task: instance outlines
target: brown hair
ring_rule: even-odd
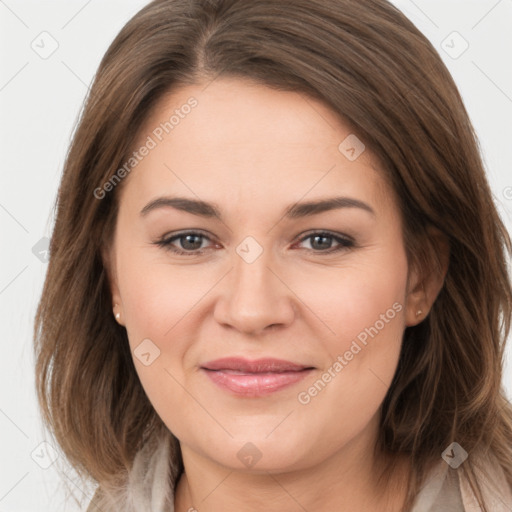
[[[46,281],[36,317],[35,336],[37,391],[44,418],[74,468],[106,487],[127,477],[135,456],[147,440],[163,435],[172,436],[172,460],[182,469],[178,442],[167,430],[143,391],[132,361],[126,331],[115,322],[106,268],[102,256],[113,236],[120,185],[100,200],[94,194],[125,162],[145,118],[165,93],[182,85],[200,83],[222,76],[246,78],[282,90],[297,91],[322,100],[347,123],[377,158],[396,192],[404,222],[404,241],[410,264],[437,272],[436,251],[428,231],[431,226],[444,233],[450,245],[450,260],[445,282],[425,322],[406,329],[398,369],[382,407],[380,448],[408,454],[412,463],[406,507],[412,504],[429,467],[454,440],[471,455],[462,467],[480,497],[472,453],[493,453],[512,487],[512,412],[501,387],[504,346],[510,328],[512,293],[505,257],[512,251],[509,235],[498,215],[485,174],[475,134],[454,81],[431,44],[399,10],[384,0],[155,0],[139,12],[120,32],[103,58],[83,110],[68,153],[59,192]]]

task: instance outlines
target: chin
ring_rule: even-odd
[[[312,456],[307,454],[313,450],[308,450],[305,443],[307,436],[300,438],[296,436],[289,436],[287,432],[280,436],[272,434],[268,435],[269,431],[259,433],[253,432],[247,435],[237,436],[227,442],[215,444],[217,451],[208,455],[217,462],[233,470],[255,473],[278,473],[301,469],[305,468],[311,460]]]

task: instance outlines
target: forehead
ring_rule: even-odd
[[[139,134],[139,142],[143,142],[144,136],[151,134],[159,140],[159,133],[164,141],[176,143],[185,148],[193,147],[196,152],[210,154],[220,146],[230,146],[231,153],[252,151],[262,155],[261,143],[266,143],[265,154],[269,152],[279,153],[284,148],[290,155],[303,153],[301,149],[325,149],[336,146],[351,133],[350,128],[327,105],[302,93],[278,90],[243,79],[219,79],[207,84],[201,84],[179,88],[164,96],[150,114]],[[191,102],[196,106],[190,107]]]
[[[152,111],[141,128],[134,149],[147,145],[152,147],[130,173],[127,185],[137,196],[146,198],[160,192],[185,192],[204,198],[210,196],[213,190],[225,200],[253,201],[271,198],[280,203],[287,197],[296,200],[306,195],[313,198],[336,191],[356,195],[366,194],[366,199],[377,202],[389,199],[390,192],[376,161],[346,123],[325,104],[301,93],[276,90],[247,80],[235,79],[217,79],[212,82],[178,88],[162,98]]]

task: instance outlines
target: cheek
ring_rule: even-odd
[[[153,338],[160,341],[172,335],[173,328],[187,315],[208,289],[206,281],[202,288],[198,279],[198,271],[192,273],[192,266],[179,268],[170,266],[160,262],[155,262],[134,254],[119,262],[120,290],[123,302],[123,310],[126,321],[126,326],[131,344],[135,343],[139,338]]]
[[[193,408],[193,404],[178,382],[183,382],[183,362],[188,346],[191,310],[211,286],[206,278],[202,287],[196,271],[195,278],[190,267],[178,268],[148,259],[144,254],[137,255],[135,248],[124,253],[131,255],[120,259],[118,263],[119,287],[123,303],[123,310],[128,338],[135,367],[141,383],[150,401],[161,418],[168,421],[174,417],[173,411],[180,410],[187,418],[187,409]]]
[[[322,320],[324,335],[319,339],[326,357],[319,376],[325,384],[318,382],[308,389],[303,389],[304,394],[298,399],[301,404],[309,404],[318,414],[331,403],[340,405],[329,409],[334,416],[341,418],[348,412],[356,424],[364,424],[378,409],[390,385],[398,363],[405,324],[405,296],[407,276],[407,262],[404,251],[379,250],[358,262],[337,271],[330,272],[328,276],[312,275],[307,293],[307,304]]]
[[[316,322],[331,355],[349,349],[352,340],[359,337],[363,343],[368,330],[375,332],[372,327],[376,327],[382,337],[393,339],[402,332],[404,325],[403,320],[407,274],[407,263],[404,254],[398,253],[381,255],[380,259],[361,261],[340,269],[310,271],[307,281],[297,281],[294,289],[321,322]]]

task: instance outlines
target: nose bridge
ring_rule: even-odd
[[[231,325],[242,331],[257,331],[269,325],[280,324],[285,324],[291,321],[293,317],[293,309],[287,289],[276,275],[276,271],[273,267],[272,251],[265,248],[252,237],[246,237],[235,249],[233,256],[233,267],[228,280],[228,289],[223,295],[222,305],[216,309],[217,320],[222,323]]]
[[[258,292],[265,291],[264,288],[269,286],[269,274],[271,274],[270,267],[271,262],[268,256],[268,251],[264,252],[253,260],[251,259],[247,260],[239,254],[235,257],[234,270],[234,279],[237,293],[254,290]],[[250,250],[247,255],[250,256]]]
[[[270,248],[265,248],[252,237],[247,237],[235,248],[234,262],[234,266],[231,285],[233,294],[233,298],[240,300],[248,300],[256,303],[263,299],[267,304],[270,298],[275,296],[280,291],[275,290],[275,283],[273,282],[276,278],[271,269],[272,261]]]

